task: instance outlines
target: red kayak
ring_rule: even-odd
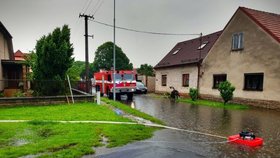
[[[252,147],[261,146],[263,143],[263,139],[258,137],[257,137],[254,139],[244,139],[241,137],[239,136],[241,135],[233,135],[228,137],[228,141],[231,142],[244,145]]]

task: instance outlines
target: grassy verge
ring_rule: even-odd
[[[111,105],[126,112],[135,116],[137,116],[143,118],[147,120],[151,120],[149,121],[160,124],[165,124],[160,120],[155,118],[145,113],[139,111],[121,103],[120,102],[111,100],[107,98],[103,97],[102,100],[103,101],[106,103]]]
[[[189,98],[181,98],[177,100],[180,102],[185,103],[186,103],[194,105],[199,105],[213,107],[229,109],[238,110],[242,110],[249,109],[249,106],[240,104],[228,103],[225,105],[221,102],[212,101],[208,100],[204,100],[198,99],[200,100],[193,101]],[[150,94],[148,95],[154,98],[169,98],[165,95],[154,94]]]
[[[117,115],[112,111],[107,108],[108,107],[98,105],[94,103],[78,103],[74,104],[70,104],[72,105],[64,104],[60,105],[38,106],[28,106],[20,107],[0,108],[0,120],[64,120],[68,121],[75,120],[95,120],[100,121],[98,120],[109,121],[130,121],[129,119],[121,117]]]
[[[12,107],[0,108],[0,120],[33,120],[33,121],[22,123],[0,123],[0,157],[18,157],[30,155],[36,155],[36,157],[80,157],[83,155],[94,153],[93,146],[97,147],[102,145],[102,136],[108,137],[108,147],[112,147],[124,145],[131,142],[151,138],[156,128],[147,127],[142,125],[119,125],[97,124],[84,124],[80,123],[74,124],[53,123],[51,120],[94,120],[117,121],[132,121],[128,119],[118,115],[106,106],[102,106],[91,103],[76,103],[78,104],[70,105],[36,106]],[[51,122],[46,122],[45,120],[49,120]],[[148,117],[153,120],[152,116]],[[122,106],[126,106],[119,103]]]
[[[193,101],[190,99],[182,98],[184,99],[180,99],[178,100],[179,102],[188,103],[194,105],[200,105],[213,107],[222,108],[228,109],[241,110],[249,109],[249,107],[245,105],[231,103],[227,103],[225,106],[222,102],[218,102],[206,100],[199,100]]]

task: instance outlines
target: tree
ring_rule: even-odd
[[[74,61],[72,66],[68,69],[67,74],[69,76],[70,80],[81,80],[79,79],[83,78],[83,72],[85,72],[85,62],[83,61]]]
[[[89,66],[89,74],[88,78],[93,78],[93,74],[95,71],[94,72],[94,67],[93,63],[90,63]],[[86,71],[85,66],[84,66],[80,74],[81,77],[84,78],[85,78],[86,74]]]
[[[142,75],[149,76],[154,76],[154,71],[152,66],[147,64],[142,64],[141,63],[140,68],[137,69],[137,73]]]
[[[111,69],[113,66],[113,48],[114,44],[111,42],[107,42],[98,47],[97,51],[95,52],[95,56],[93,64],[94,70],[94,72],[98,72],[100,69],[111,70]],[[131,70],[133,69],[133,65],[132,64],[128,58],[123,52],[121,48],[116,45],[116,70]]]
[[[25,62],[27,66],[31,68],[31,70],[35,70],[37,57],[36,53],[34,51],[30,51],[30,52],[29,54],[25,56]],[[28,72],[27,75],[27,79],[29,80],[33,80],[34,76],[32,71],[30,72]]]
[[[218,87],[218,89],[220,92],[220,94],[224,101],[224,106],[228,101],[232,100],[233,96],[233,93],[235,89],[235,87],[231,85],[232,84],[228,81],[223,81],[225,82],[221,82]]]
[[[73,53],[73,47],[71,42],[70,44],[70,30],[66,24],[61,29],[57,28],[51,33],[46,36],[41,37],[37,42],[35,47],[36,53],[37,59],[36,57],[35,67],[33,71],[34,75],[35,85],[34,89],[38,95],[53,95],[64,94],[65,92],[64,80],[65,80],[67,70],[71,67],[74,60],[72,57]]]

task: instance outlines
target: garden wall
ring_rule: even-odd
[[[39,97],[8,97],[0,98],[0,106],[8,106],[25,105],[46,105],[64,103],[72,103],[72,99],[71,96],[41,96]],[[78,102],[94,102],[94,96],[92,95],[73,95],[75,103]]]

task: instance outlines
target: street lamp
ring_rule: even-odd
[[[115,87],[116,89],[115,80],[115,73],[116,75],[115,70],[116,70],[116,66],[115,55],[116,57],[115,53],[116,49],[115,51],[115,20],[116,22],[115,17],[115,0],[114,1],[114,14],[113,25],[114,23],[113,32],[113,40],[114,44],[113,49],[113,98],[115,102],[116,98],[116,94]]]

